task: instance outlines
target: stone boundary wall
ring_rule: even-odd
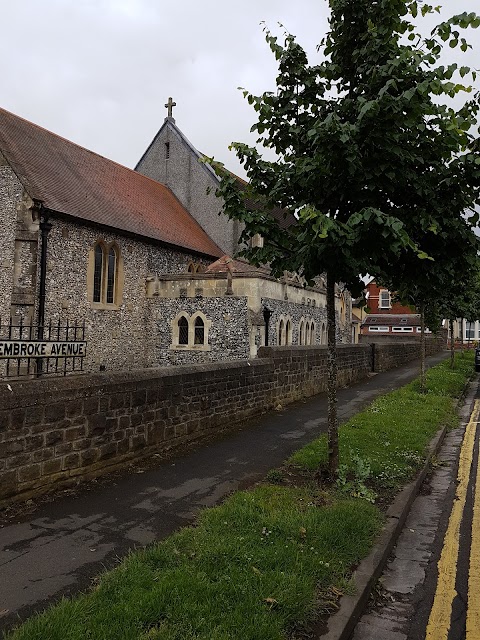
[[[417,340],[406,342],[399,343],[394,341],[390,342],[385,342],[371,343],[371,347],[373,351],[373,368],[375,372],[380,372],[395,368],[420,357],[420,342]],[[427,356],[432,355],[446,348],[445,342],[443,336],[438,338],[433,337],[426,340],[426,352]],[[368,343],[362,342],[363,346]]]
[[[12,501],[39,495],[55,487],[71,485],[122,466],[132,460],[168,450],[199,438],[215,434],[255,415],[326,390],[327,348],[320,347],[265,347],[259,350],[259,358],[254,360],[178,366],[121,373],[104,373],[25,381],[10,381],[11,392],[5,384],[0,385],[0,507]],[[372,350],[370,344],[360,345],[339,345],[338,350],[339,386],[345,386],[369,376],[372,365]],[[396,356],[388,357],[389,345],[382,345],[380,361],[384,367],[402,358],[396,352],[401,345],[395,345]],[[417,356],[408,347],[406,356]]]

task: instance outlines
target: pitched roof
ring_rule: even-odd
[[[210,274],[226,273],[229,272],[233,274],[239,274],[255,276],[268,276],[270,272],[268,268],[264,267],[256,267],[243,260],[238,259],[234,259],[227,255],[224,255],[218,260],[211,264],[206,268],[205,273]]]
[[[90,222],[96,223],[179,247],[183,249],[212,256],[221,256],[222,252],[213,241],[167,187],[134,171],[94,153],[13,114],[0,108],[0,149],[32,199],[40,201],[48,209]]]
[[[295,216],[290,212],[285,209],[278,207],[269,210],[264,208],[262,205],[262,198],[255,199],[255,198],[248,194],[248,182],[247,182],[232,172],[228,171],[236,180],[236,185],[237,189],[245,194],[245,198],[244,199],[247,209],[258,211],[259,210],[264,210],[269,213],[272,217],[276,219],[280,228],[285,229],[295,224],[296,220]]]
[[[168,127],[176,133],[190,151],[200,160],[209,156],[197,150],[183,132],[176,124],[174,119],[166,117],[162,126],[136,165],[135,169],[137,169],[157,139],[164,128]],[[291,213],[279,207],[268,211],[279,223],[280,228],[286,228],[296,222],[295,216]],[[238,176],[231,171],[227,170],[235,178],[237,188],[241,191],[245,192],[248,186],[248,182]],[[220,182],[220,178],[210,164],[202,162],[201,165],[206,172],[210,174],[212,179],[218,183]],[[245,201],[247,208],[254,210],[264,209],[260,203],[247,195]]]

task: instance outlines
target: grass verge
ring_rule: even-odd
[[[469,352],[456,358],[455,369],[450,369],[449,361],[445,361],[427,371],[427,394],[420,394],[418,380],[378,398],[364,411],[357,414],[339,429],[340,469],[338,487],[345,493],[372,501],[388,501],[423,464],[426,458],[427,446],[441,425],[453,427],[458,423],[454,400],[462,394],[466,383],[473,373],[473,354]],[[288,462],[295,468],[313,470],[327,465],[327,438],[324,434],[295,453]]]
[[[319,488],[314,481],[314,470],[326,461],[326,441],[322,437],[297,452],[282,470],[270,475],[273,484],[263,484],[249,491],[236,493],[219,507],[202,512],[195,527],[186,528],[164,541],[129,555],[118,568],[103,575],[95,589],[71,600],[64,600],[44,613],[34,617],[5,637],[11,640],[274,640],[299,637],[294,630],[304,628],[321,614],[330,612],[340,594],[348,588],[351,568],[368,553],[382,523],[382,512],[374,502],[376,494],[389,495],[401,486],[422,464],[428,442],[442,424],[455,424],[454,398],[460,395],[472,370],[471,356],[459,357],[454,372],[443,363],[428,372],[428,394],[420,396],[415,383],[376,400],[368,410],[357,415],[340,430],[342,469],[337,487]]]

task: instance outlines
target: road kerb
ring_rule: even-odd
[[[363,613],[374,585],[381,575],[391,553],[402,530],[411,507],[428,472],[432,456],[437,454],[443,442],[447,429],[445,425],[437,433],[430,443],[429,449],[425,463],[415,480],[408,484],[398,495],[388,510],[386,516],[386,523],[374,547],[370,553],[359,565],[353,576],[356,591],[354,595],[341,597],[339,610],[328,621],[328,632],[320,636],[316,640],[349,640],[358,621]],[[465,395],[468,403],[472,387],[471,382]],[[464,400],[465,396],[459,399],[458,406]]]

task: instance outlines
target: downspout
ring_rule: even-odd
[[[37,206],[40,218],[40,222],[39,226],[41,233],[40,275],[39,288],[38,317],[37,339],[42,341],[44,337],[45,315],[46,283],[47,260],[48,240],[48,235],[53,225],[49,221],[50,212],[40,202]],[[43,359],[37,358],[37,377],[41,377],[43,370]]]

